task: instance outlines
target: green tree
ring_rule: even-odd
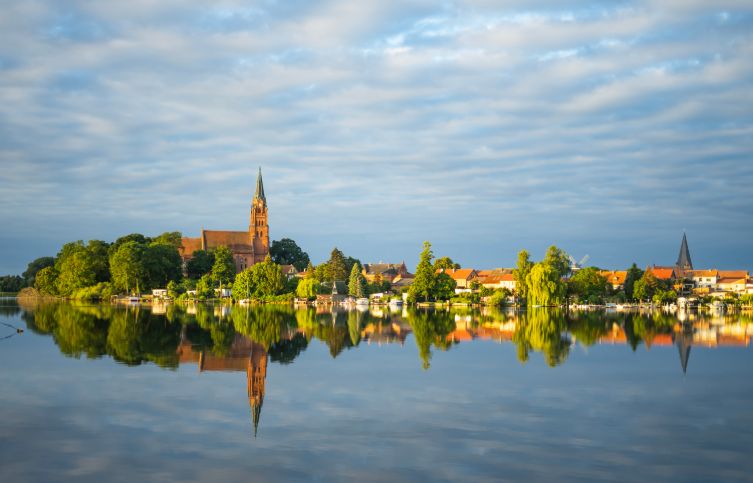
[[[642,301],[651,300],[656,292],[662,287],[659,281],[651,271],[645,271],[640,279],[634,283],[633,296],[636,300]]]
[[[55,261],[53,257],[46,256],[48,257],[41,257],[34,260],[27,265],[27,269],[24,271],[22,275],[24,279],[27,286],[31,287],[35,286],[35,278],[38,272],[44,268],[54,266]]]
[[[58,274],[54,266],[47,266],[38,271],[35,276],[35,288],[45,295],[57,295],[57,285],[56,283]]]
[[[153,239],[152,243],[156,244],[173,246],[174,248],[179,249],[182,245],[182,236],[181,232],[176,231],[174,232],[165,232]]]
[[[296,295],[300,298],[310,299],[316,296],[319,283],[315,278],[307,278],[302,279],[298,285],[296,291]]]
[[[221,290],[224,284],[231,283],[235,275],[235,263],[230,249],[225,246],[219,245],[214,251],[214,263],[211,272],[212,278],[216,284],[218,284]]]
[[[348,275],[348,270],[344,253],[335,247],[332,251],[329,261],[327,263],[328,274],[327,275],[327,281],[343,281],[347,279]]]
[[[168,296],[173,300],[177,299],[181,292],[180,291],[180,285],[174,280],[170,280],[167,285],[166,289],[167,289]]]
[[[349,295],[358,298],[365,297],[367,294],[367,286],[366,281],[362,273],[362,268],[360,263],[355,263],[351,270],[349,279],[348,290]]]
[[[100,240],[89,240],[87,244],[86,249],[90,257],[96,282],[106,282],[110,281],[109,262],[109,244]]]
[[[57,282],[57,292],[62,295],[70,295],[78,289],[97,284],[94,260],[91,254],[82,246],[76,249],[72,249],[56,261],[56,268],[58,273]]]
[[[409,299],[417,301],[426,301],[430,299],[434,293],[435,287],[435,270],[432,265],[433,254],[431,248],[431,243],[425,240],[416,270],[413,284],[409,287]]]
[[[210,273],[215,262],[214,253],[203,250],[193,251],[192,258],[187,261],[186,267],[187,277],[198,280],[204,274]]]
[[[608,292],[608,285],[606,277],[600,274],[598,269],[594,267],[587,267],[575,272],[568,282],[568,291],[573,295],[577,296],[579,300],[586,301],[590,303],[601,303]]]
[[[210,274],[203,274],[199,280],[196,285],[196,297],[201,300],[204,300],[214,298],[214,285]]]
[[[269,251],[272,261],[280,265],[293,264],[298,271],[302,271],[310,262],[309,255],[300,248],[294,240],[286,238],[272,242]]]
[[[182,277],[182,260],[177,248],[171,244],[152,242],[146,249],[144,253],[149,285],[153,288],[164,287],[171,281],[179,281]]]
[[[534,264],[530,259],[529,253],[525,250],[521,250],[518,255],[517,265],[513,272],[516,283],[517,296],[524,302],[528,299],[527,278]]]
[[[236,278],[233,284],[232,293],[232,297],[236,300],[249,299],[255,294],[256,290],[253,279],[251,268],[248,268],[236,275]]]
[[[634,284],[642,278],[644,272],[633,263],[631,267],[627,271],[626,278],[624,284],[624,289],[625,295],[628,300],[634,300]]]
[[[143,289],[148,289],[148,270],[146,264],[146,253],[147,247],[143,244],[136,241],[127,241],[119,246],[111,256],[110,261],[110,270],[112,278],[112,282],[115,288],[129,292],[135,287],[137,294]]]
[[[25,284],[25,280],[21,276],[15,275],[6,275],[1,277],[0,278],[0,292],[18,292],[23,288]]]
[[[528,301],[530,305],[541,306],[549,306],[558,305],[564,302],[565,294],[565,286],[561,279],[560,274],[554,266],[544,262],[540,262],[535,264],[526,278],[526,282],[528,294]]]
[[[446,273],[435,274],[435,278],[433,294],[433,298],[436,300],[448,300],[455,295],[456,282]]]
[[[254,265],[250,268],[253,284],[256,289],[255,295],[261,297],[277,295],[282,291],[285,285],[280,265],[273,262],[268,254],[264,261]]]
[[[434,262],[434,269],[459,269],[461,268],[460,264],[456,263],[449,257],[445,257],[437,258]]]
[[[554,268],[561,278],[567,276],[570,272],[570,262],[568,254],[552,244],[548,249],[543,262],[544,263]]]

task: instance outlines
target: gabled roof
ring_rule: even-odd
[[[703,278],[716,277],[719,275],[719,271],[715,269],[707,269],[705,270],[692,270],[687,272],[689,276],[696,278],[705,277]]]
[[[663,267],[656,266],[652,267],[648,267],[647,271],[653,274],[657,279],[664,280],[669,280],[674,278],[675,273],[674,268],[670,267]]]
[[[477,274],[474,269],[464,269],[437,269],[435,273],[445,273],[450,276],[454,280],[468,280]]]
[[[744,270],[719,270],[718,273],[720,278],[748,278],[748,272]]]
[[[485,277],[481,277],[479,281],[483,285],[497,284],[503,282],[513,282],[516,280],[512,274],[500,274],[498,275],[490,275]]]
[[[399,270],[404,267],[404,263],[395,264],[385,263],[379,263],[375,264],[371,263],[363,264],[363,267],[366,273],[369,274],[385,273],[389,271],[392,271],[397,274]]]
[[[627,275],[627,271],[599,271],[600,275],[601,275],[607,279],[607,282],[613,285],[624,285]]]
[[[216,248],[220,246],[225,246],[229,248],[238,247],[251,247],[251,240],[249,232],[245,231],[230,231],[208,230],[202,230],[202,236],[204,243],[204,247],[208,250]]]
[[[717,283],[720,284],[745,284],[747,280],[747,277],[743,278],[731,277],[724,277],[719,279]]]
[[[286,275],[297,274],[298,272],[294,265],[288,264],[284,265],[281,265],[281,270],[283,275]]]

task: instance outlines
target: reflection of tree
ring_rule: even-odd
[[[57,311],[57,324],[53,332],[53,336],[62,353],[79,358],[83,353],[89,358],[97,358],[107,353],[107,346],[108,322],[93,315],[77,310],[60,310],[69,306],[61,305]]]
[[[451,333],[456,327],[453,317],[450,313],[442,311],[431,311],[409,310],[407,320],[411,326],[416,343],[419,350],[419,355],[422,361],[422,367],[427,370],[430,366],[431,350],[431,344],[444,351],[450,346],[451,342],[447,341],[447,335]]]
[[[528,355],[531,350],[542,352],[548,365],[553,367],[565,361],[569,352],[569,341],[565,333],[567,326],[564,316],[561,311],[538,308],[533,308],[521,316],[512,340],[518,347],[518,359],[522,362],[528,361]]]
[[[362,325],[363,313],[356,310],[348,313],[347,324],[351,343],[354,347],[358,345],[360,341],[361,337],[361,329]]]
[[[270,305],[262,305],[253,307],[233,306],[231,310],[231,318],[236,331],[256,342],[262,345],[265,349],[269,349],[272,345],[278,342],[282,339],[283,331],[287,331],[294,323],[293,313],[289,307]]]
[[[295,358],[308,347],[308,342],[306,338],[303,334],[298,333],[288,340],[283,340],[274,344],[269,348],[268,352],[271,361],[286,364],[292,363]]]
[[[579,311],[571,315],[568,321],[569,331],[577,340],[580,344],[587,347],[595,344],[602,337],[609,333],[613,320],[602,313],[591,311]]]
[[[137,365],[145,361],[151,361],[163,367],[178,367],[178,356],[176,351],[180,338],[180,325],[169,323],[166,318],[153,315],[149,311],[136,309],[134,310],[122,310],[114,312],[112,316],[107,338],[108,351],[116,360],[131,365]]]
[[[312,309],[297,311],[295,315],[298,327],[304,330],[308,338],[314,337],[325,342],[329,349],[331,355],[334,359],[346,348],[352,347],[349,332],[349,327],[346,313],[339,312],[318,314]]]
[[[650,349],[655,337],[659,334],[668,334],[672,333],[674,324],[676,320],[674,317],[660,312],[656,312],[652,314],[639,313],[641,314],[629,314],[626,318],[624,324],[624,328],[627,340],[633,350],[636,350],[638,345],[642,342]]]

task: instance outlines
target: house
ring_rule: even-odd
[[[658,280],[668,281],[672,280],[676,278],[676,272],[674,267],[668,267],[658,266],[654,265],[654,266],[646,268],[646,272],[652,273]]]
[[[283,276],[285,276],[287,280],[289,280],[295,277],[299,274],[298,270],[296,269],[294,265],[281,265],[281,269]]]
[[[365,279],[370,283],[384,281],[393,282],[396,277],[410,275],[404,262],[397,264],[381,263],[368,263],[363,265],[362,273]]]
[[[623,289],[626,279],[627,275],[627,271],[600,271],[599,274],[606,278],[608,284],[610,284],[614,290],[618,290]]]
[[[747,277],[743,278],[731,277],[723,277],[718,280],[716,288],[719,291],[723,292],[746,293]]]
[[[317,305],[338,304],[346,300],[348,296],[348,290],[346,282],[342,281],[336,281],[332,283],[332,289],[330,293],[317,295],[317,299],[316,301]]]
[[[484,288],[497,289],[505,288],[512,292],[516,291],[517,284],[514,275],[511,273],[505,273],[507,274],[489,275],[482,277],[480,275],[479,281]]]
[[[459,289],[469,289],[472,281],[478,279],[478,273],[473,269],[460,269],[437,269],[435,273],[445,273],[451,277],[456,283],[456,287]]]
[[[168,298],[168,291],[165,289],[154,289],[153,288],[152,293],[153,298],[158,299],[163,299]]]
[[[220,297],[221,298],[227,298],[231,297],[233,291],[229,288],[221,288],[223,289],[216,288],[214,291],[216,296]]]
[[[415,278],[413,274],[408,273],[404,277],[403,275],[399,275],[392,280],[391,287],[394,292],[398,292],[405,288],[410,287],[411,286]]]
[[[718,283],[719,277],[719,271],[715,269],[710,270],[690,270],[686,272],[686,276],[691,279],[695,287],[700,288],[709,288],[714,289]]]

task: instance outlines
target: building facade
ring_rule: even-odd
[[[192,258],[194,253],[199,250],[211,251],[220,246],[225,246],[231,250],[234,259],[237,273],[264,260],[269,253],[269,236],[268,209],[263,184],[261,169],[259,169],[254,196],[251,202],[249,226],[247,231],[232,231],[206,230],[202,229],[199,237],[194,238],[182,237],[182,245],[179,250],[184,266]]]

